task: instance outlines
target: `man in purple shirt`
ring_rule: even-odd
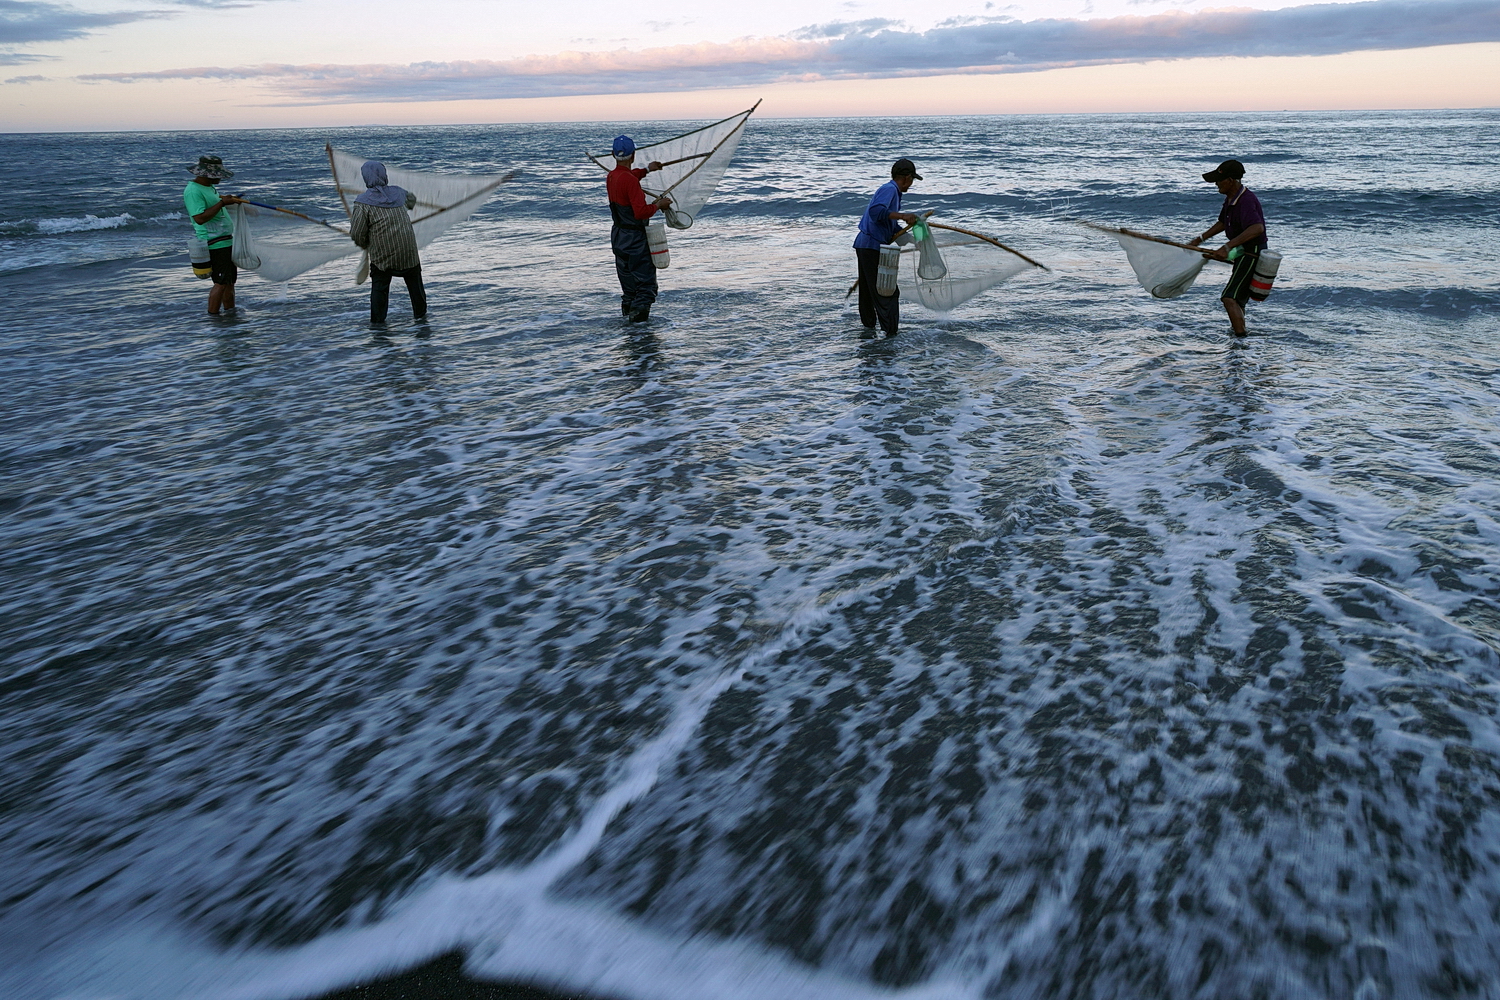
[[[1213,258],[1232,262],[1233,270],[1221,296],[1235,336],[1246,336],[1245,306],[1249,298],[1251,280],[1261,252],[1268,247],[1264,216],[1259,199],[1241,182],[1246,170],[1240,161],[1231,159],[1223,162],[1217,168],[1202,175],[1205,181],[1214,182],[1225,199],[1216,224],[1189,242],[1194,247],[1222,231],[1228,238],[1226,244],[1213,254]]]

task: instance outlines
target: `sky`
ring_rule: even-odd
[[[1500,0],[1391,0],[1303,4],[1258,0],[1087,0],[999,3],[988,0],[757,0],[753,3],[471,0],[369,0],[0,0],[0,132],[719,118],[760,100],[766,117],[1389,108],[1500,107]]]

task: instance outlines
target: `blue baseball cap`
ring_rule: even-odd
[[[631,156],[635,153],[636,147],[631,137],[624,135],[620,135],[613,141],[613,154],[618,158],[627,157]]]

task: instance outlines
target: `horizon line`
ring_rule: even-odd
[[[1375,114],[1500,111],[1500,104],[1456,107],[1426,107],[1226,110],[1218,111],[1085,111],[875,115],[759,115],[755,121],[856,120],[890,120],[962,118],[1008,118],[1247,115]],[[711,121],[710,116],[679,118],[621,119],[564,119],[541,121],[496,121],[395,124],[368,123],[355,125],[226,127],[218,128],[58,129],[0,130],[0,136],[83,135],[283,131],[327,131],[382,128],[397,129],[422,129],[562,125],[612,125],[641,122],[686,122]]]

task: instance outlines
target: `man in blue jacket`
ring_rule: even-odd
[[[871,199],[859,224],[859,231],[854,243],[858,267],[859,310],[861,321],[867,331],[873,331],[877,322],[888,337],[894,337],[899,330],[899,290],[888,296],[878,295],[876,285],[880,247],[894,239],[898,222],[913,224],[919,219],[915,214],[900,212],[902,196],[920,176],[910,158],[900,158],[891,167],[892,180],[881,186]]]

